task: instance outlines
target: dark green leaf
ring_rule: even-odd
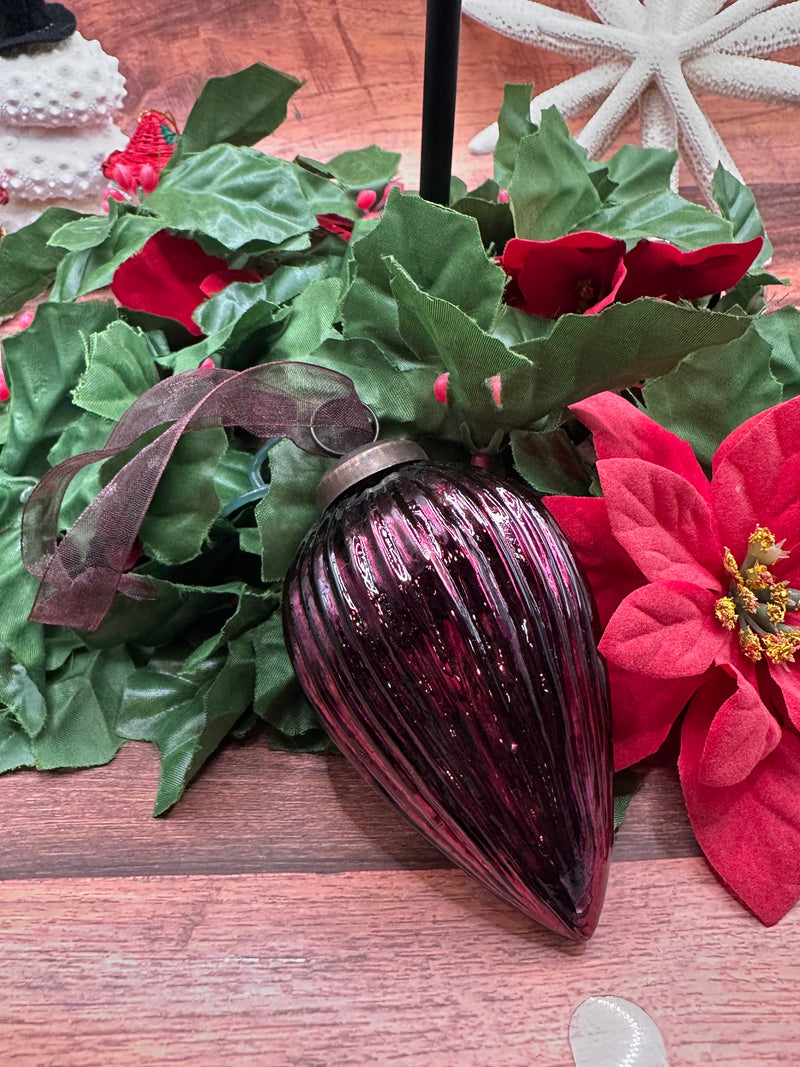
[[[41,730],[47,716],[47,708],[44,696],[41,690],[33,681],[23,665],[19,663],[8,648],[0,643],[0,706],[6,707],[13,715],[16,722],[24,731],[29,738],[34,738]]]
[[[90,335],[88,347],[87,368],[73,393],[73,402],[80,407],[115,422],[139,396],[158,381],[158,373],[154,363],[154,352],[146,334],[122,321],[114,321],[104,331]]]
[[[770,361],[770,369],[773,376],[782,386],[781,400],[788,400],[800,394],[800,310],[788,305],[769,313],[757,316],[753,320],[753,327],[760,337],[769,344],[771,352]]]
[[[63,249],[51,247],[48,243],[51,235],[67,222],[80,217],[78,213],[68,209],[51,207],[31,224],[13,233],[5,235],[0,243],[0,315],[5,316],[18,311],[27,301],[43,292],[53,281],[57,268],[65,253]]]
[[[667,189],[658,193],[607,205],[601,210],[583,220],[580,228],[597,231],[626,240],[630,245],[643,238],[660,238],[671,242],[685,249],[696,249],[710,244],[729,241],[732,237],[732,224],[703,207],[689,202]]]
[[[59,436],[82,411],[72,403],[71,393],[85,367],[87,341],[91,334],[104,330],[118,316],[112,303],[86,302],[75,304],[41,304],[30,327],[4,341],[4,370],[12,392],[11,423],[7,442],[0,456],[1,467],[10,474],[41,475],[48,466],[47,455]]]
[[[139,534],[147,554],[160,562],[174,565],[192,560],[200,552],[212,523],[220,512],[220,503],[214,488],[214,476],[217,466],[227,447],[227,437],[223,429],[213,428],[186,433],[180,439],[160,481]]]
[[[116,218],[109,211],[109,215],[93,215],[81,217],[66,223],[53,233],[47,244],[70,251],[83,251],[101,244],[108,237]]]
[[[32,767],[35,763],[29,737],[9,711],[0,711],[0,773],[5,773],[23,767]]]
[[[51,302],[66,302],[109,285],[119,265],[141,249],[148,239],[164,227],[163,221],[142,215],[126,214],[118,219],[105,240],[97,246],[65,254],[59,265],[50,298]]]
[[[729,173],[719,163],[712,182],[712,194],[719,207],[724,218],[731,221],[733,229],[733,238],[737,241],[746,241],[756,236],[763,236],[764,246],[755,261],[754,267],[765,264],[773,255],[773,247],[767,236],[751,189]]]
[[[124,647],[118,646],[101,652],[86,650],[74,653],[62,668],[47,678],[45,693],[49,713],[43,728],[33,741],[33,751],[37,768],[42,769],[92,766],[108,762],[115,754],[123,742],[114,725],[126,683],[134,667]]]
[[[0,605],[0,643],[25,670],[35,686],[41,689],[44,684],[44,628],[39,624],[27,621],[33,604],[38,586],[38,580],[23,567],[20,552],[22,506],[35,483],[35,479],[9,476],[0,473]]]
[[[480,447],[488,446],[495,432],[529,425],[533,396],[533,367],[527,359],[512,352],[498,339],[486,333],[460,309],[419,289],[397,263],[391,262],[393,291],[397,299],[401,334],[418,359],[451,373],[448,385],[446,410],[454,427],[467,425],[474,443]],[[501,405],[495,402],[491,382],[498,375],[501,380]]]
[[[670,180],[679,153],[657,148],[644,148],[632,145],[624,145],[613,154],[606,164],[608,178],[615,186],[609,198],[616,204],[621,205],[630,200],[638,200],[645,196],[657,195],[670,189]]]
[[[535,132],[536,126],[530,121],[530,106],[533,84],[506,84],[504,90],[504,98],[498,118],[498,138],[494,153],[494,178],[499,188],[508,188],[513,174],[521,140]]]
[[[236,322],[247,310],[260,302],[268,303],[273,310],[275,305],[265,299],[265,286],[263,282],[234,282],[226,286],[223,290],[202,303],[196,310],[194,314],[195,321],[205,335],[211,336],[224,331],[230,332]]]
[[[281,612],[277,609],[272,616],[253,631],[252,636],[256,669],[255,693],[253,706],[255,713],[286,737],[297,738],[320,729],[319,720],[306,701],[294,671],[284,642]]]
[[[733,341],[748,329],[750,320],[643,298],[627,304],[613,304],[595,316],[563,315],[548,336],[516,346],[515,350],[530,359],[535,369],[534,406],[531,418],[536,419],[603,390],[619,391],[645,379],[668,373],[689,353],[704,348]]]
[[[316,219],[307,206],[293,165],[283,160],[274,159],[252,149],[220,143],[197,155],[191,155],[163,172],[156,188],[147,199],[147,209],[158,216],[163,226],[195,235],[207,235],[228,249],[236,249],[256,240],[274,246],[317,227]]]
[[[643,784],[643,777],[633,769],[628,769],[615,773],[613,790],[614,800],[614,831],[618,830],[623,822],[631,801]]]
[[[288,100],[304,83],[259,62],[230,76],[211,78],[201,92],[188,117],[179,141],[179,152],[183,155],[201,152],[211,146],[223,142],[241,146],[253,145],[273,132],[285,120]]]
[[[337,278],[325,278],[310,284],[294,301],[284,330],[271,347],[269,353],[269,360],[306,360],[326,339],[339,337],[333,327],[338,318],[342,285]]]
[[[405,195],[393,190],[378,224],[371,233],[352,243],[356,277],[343,303],[344,336],[348,338],[362,337],[372,340],[384,350],[403,352],[404,346],[398,332],[397,311],[390,285],[390,273],[384,258],[391,255],[420,288],[459,307],[482,327],[488,328],[496,316],[505,283],[504,271],[486,257],[476,220],[410,195]]]
[[[593,228],[585,221],[598,212],[602,201],[586,169],[586,153],[572,138],[564,120],[554,107],[543,112],[539,130],[521,140],[509,191],[517,238],[549,240],[572,231]]]
[[[301,542],[320,514],[316,502],[316,492],[321,476],[330,465],[331,461],[304,453],[287,440],[278,443],[270,452],[270,491],[256,506],[255,512],[262,543],[262,576],[265,581],[281,581]]]
[[[325,171],[346,189],[354,191],[370,188],[378,190],[395,176],[401,157],[399,153],[386,151],[373,144],[363,149],[346,151],[338,155],[325,164]]]
[[[720,346],[705,348],[691,353],[668,374],[646,383],[643,395],[649,414],[659,423],[690,443],[701,463],[709,470],[712,456],[723,439],[740,424],[781,400],[781,386],[770,371],[770,345],[751,328],[747,333]]]
[[[511,433],[511,444],[515,469],[527,482],[540,492],[548,494],[587,495],[591,479],[590,472],[563,428],[550,431],[516,431]]]

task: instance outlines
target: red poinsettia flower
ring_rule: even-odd
[[[567,235],[551,241],[534,241],[511,238],[498,261],[511,279],[505,293],[506,303],[541,317],[554,318],[566,313],[595,314],[614,302],[628,302],[643,296],[672,300],[700,298],[733,287],[751,266],[763,244],[761,236],[746,242],[716,244],[687,253],[664,241],[643,240],[626,253],[624,243],[602,234],[587,231]]]
[[[162,230],[149,239],[140,251],[118,266],[111,283],[111,291],[125,307],[175,319],[180,322],[194,335],[203,335],[192,316],[197,307],[210,296],[234,281],[258,282],[262,277],[255,271],[229,269],[224,259],[207,254],[197,242]]]
[[[622,768],[655,752],[685,707],[679,767],[685,799],[695,834],[713,868],[745,905],[768,926],[778,921],[800,896],[800,661],[800,538],[800,397],[747,420],[722,443],[714,456],[711,480],[706,477],[689,446],[618,396],[607,393],[575,405],[572,412],[593,432],[603,498],[550,497],[545,502],[568,538],[592,586],[604,631],[599,646],[608,664],[614,722],[615,764]]]
[[[154,110],[147,110],[140,115],[137,127],[125,149],[112,152],[102,165],[103,174],[118,184],[123,191],[133,195],[140,186],[145,193],[151,192],[156,186],[160,172],[165,167],[176,147],[178,138],[176,124],[172,117]]]

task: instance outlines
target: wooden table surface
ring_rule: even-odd
[[[570,1067],[568,1030],[571,1014],[586,996],[611,994],[632,999],[659,1025],[674,1067],[757,1067],[796,1063],[800,1023],[800,907],[769,931],[742,910],[712,876],[688,828],[674,769],[652,771],[617,839],[606,906],[597,934],[586,947],[569,946],[496,901],[432,849],[338,757],[275,753],[254,741],[232,744],[215,758],[169,817],[151,819],[158,761],[149,746],[129,744],[109,767],[75,773],[18,773],[0,780],[0,1067]],[[204,79],[262,60],[307,79],[282,129],[263,146],[274,154],[328,156],[371,141],[403,152],[402,176],[413,187],[417,175],[424,19],[424,0],[391,6],[372,0],[215,0],[114,6],[100,0],[74,0],[80,30],[118,57],[129,86],[124,121],[128,128],[143,105],[171,110],[181,121]],[[709,100],[708,111],[757,196],[777,250],[773,269],[800,278],[800,135],[796,112],[733,101]],[[492,162],[466,153],[467,139],[497,116],[504,81],[535,81],[542,88],[579,68],[510,41],[464,20],[454,171],[473,181],[489,175]]]

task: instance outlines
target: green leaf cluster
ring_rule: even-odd
[[[146,601],[118,598],[98,631],[80,633],[26,622],[38,585],[19,560],[20,516],[27,493],[48,467],[76,453],[102,448],[113,426],[149,387],[206,359],[233,371],[280,359],[318,364],[347,374],[379,419],[381,436],[417,438],[434,454],[468,460],[470,450],[495,453],[495,463],[545,492],[590,493],[594,480],[567,412],[568,405],[601,390],[638,388],[652,415],[690,440],[704,462],[725,433],[748,415],[800,392],[796,310],[753,316],[766,275],[760,267],[716,308],[643,299],[589,316],[568,315],[548,323],[504,304],[506,278],[494,259],[512,235],[544,240],[582,229],[597,229],[633,243],[643,236],[668,238],[686,249],[764,232],[749,190],[721,171],[716,184],[719,215],[682,199],[669,188],[674,158],[668,153],[624,148],[602,165],[588,160],[554,110],[535,128],[527,115],[531,87],[509,86],[500,116],[494,178],[471,190],[454,178],[450,207],[393,188],[378,220],[365,218],[355,205],[359,189],[383,192],[400,158],[373,145],[323,161],[274,159],[253,147],[280,124],[299,81],[259,64],[229,78],[213,79],[200,95],[155,190],[137,203],[113,203],[105,218],[55,210],[0,243],[0,315],[49,289],[29,329],[5,341],[3,359],[12,397],[0,419],[0,766],[76,767],[109,760],[126,739],[151,741],[162,758],[156,812],[167,811],[222,740],[262,724],[273,744],[317,749],[326,741],[299,688],[282,638],[280,586],[298,545],[316,520],[315,487],[329,462],[278,442],[255,470],[257,443],[236,429],[207,428],[185,435],[175,451],[139,534],[143,552],[134,570],[149,579],[154,596]],[[200,340],[175,322],[88,297],[110,283],[117,268],[162,229],[182,234],[235,267],[258,270],[263,281],[234,283],[196,309]],[[69,488],[60,516],[66,528],[125,460],[124,456],[84,471]],[[349,243],[319,228],[316,216],[334,212],[355,222]],[[447,374],[446,403],[436,398],[433,383]]]

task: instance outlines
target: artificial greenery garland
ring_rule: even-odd
[[[625,147],[604,164],[588,160],[555,110],[535,129],[528,120],[529,87],[508,87],[501,117],[494,178],[473,191],[454,178],[449,209],[393,189],[380,214],[359,209],[358,193],[385,190],[400,158],[373,146],[328,161],[274,159],[251,147],[280,124],[298,81],[259,65],[206,86],[152,192],[110,203],[105,218],[51,208],[34,224],[0,241],[0,314],[10,314],[50,287],[30,327],[4,341],[3,368],[12,396],[0,411],[0,598],[0,770],[88,766],[108,761],[126,740],[146,740],[158,746],[162,767],[155,812],[166,812],[223,739],[265,723],[271,744],[310,750],[327,744],[294,678],[283,642],[280,609],[281,581],[298,545],[317,517],[314,491],[329,462],[281,440],[253,467],[259,443],[234,430],[202,429],[182,437],[142,527],[135,572],[152,579],[159,596],[142,602],[119,597],[102,625],[91,634],[27,621],[38,581],[22,567],[19,545],[22,506],[31,488],[51,464],[103,445],[117,420],[152,384],[207,361],[234,371],[277,359],[327,366],[348,375],[380,421],[381,436],[417,438],[432,455],[468,463],[471,451],[488,452],[496,469],[514,472],[544,493],[597,494],[594,467],[566,406],[605,390],[626,391],[657,421],[689,442],[705,465],[722,439],[748,417],[800,393],[800,365],[793,342],[798,312],[792,307],[761,315],[768,243],[743,281],[720,299],[675,303],[649,297],[609,305],[597,314],[542,319],[503,302],[507,278],[495,259],[511,237],[547,241],[575,231],[598,231],[634,246],[643,238],[665,239],[687,250],[764,234],[750,190],[721,170],[714,183],[719,216],[671,192],[672,153]],[[113,283],[119,268],[164,230],[191,239],[230,269],[255,272],[260,281],[234,281],[209,298],[199,293],[194,334],[174,320],[87,296]],[[116,469],[110,462],[76,478],[63,504],[62,523],[67,528]],[[319,223],[330,214],[353,222],[347,241]],[[268,468],[269,488],[254,502],[253,475]],[[448,374],[444,403],[434,386]]]

